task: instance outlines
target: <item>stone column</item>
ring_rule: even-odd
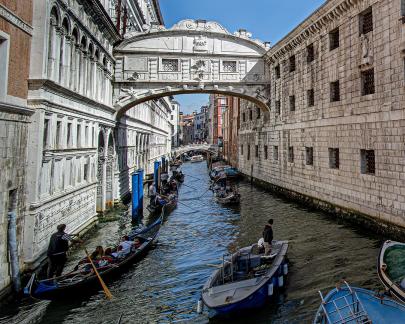
[[[51,18],[50,21],[49,37],[49,41],[48,46],[49,46],[48,51],[48,68],[47,75],[49,79],[53,79],[54,77],[55,70],[56,56],[56,40],[57,36],[56,32],[57,26],[55,19]]]
[[[62,79],[62,83],[65,87],[69,88],[70,84],[70,70],[72,63],[72,59],[71,61],[73,49],[72,51],[73,43],[72,38],[66,34],[65,39],[65,47],[63,63]]]
[[[60,68],[61,45],[63,34],[61,28],[57,27],[56,29],[55,38],[55,60],[54,67],[53,71],[52,78],[53,81],[58,82],[59,78]]]
[[[82,95],[86,95],[87,84],[88,84],[87,80],[88,70],[88,58],[87,53],[88,52],[84,51],[82,53],[82,58],[81,63],[82,67],[81,80],[80,80],[82,84],[81,85],[81,91]]]

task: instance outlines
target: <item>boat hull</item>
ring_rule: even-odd
[[[405,319],[405,305],[400,304],[385,296],[378,296],[372,291],[361,288],[351,287],[352,291],[355,291],[364,308],[368,317],[372,321],[367,323],[389,324],[398,323],[404,323]],[[350,292],[349,288],[344,287],[339,289],[334,289],[328,293],[324,299],[326,301],[319,308],[314,320],[312,324],[326,324],[338,322],[339,323],[364,323],[362,322],[358,322],[350,318],[350,315],[358,309],[353,306],[344,308],[344,297]],[[339,322],[340,318],[339,313],[336,312],[332,302],[333,300],[340,309],[340,314],[345,318],[349,319],[345,322]],[[324,306],[327,310],[330,321],[326,318],[323,308]]]

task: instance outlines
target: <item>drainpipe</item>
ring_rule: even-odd
[[[21,288],[20,275],[19,261],[18,256],[17,231],[16,218],[16,212],[8,212],[8,247],[10,256],[11,270],[12,281],[15,292],[19,292]]]

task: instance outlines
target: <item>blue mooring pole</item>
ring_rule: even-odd
[[[137,169],[138,177],[139,190],[138,193],[138,215],[141,217],[143,217],[143,196],[144,198],[143,181],[144,171],[143,169],[139,169],[138,171]]]
[[[137,221],[138,220],[139,210],[139,174],[138,172],[134,172],[132,175],[132,219],[133,221]]]
[[[166,162],[166,160],[164,156],[162,156],[161,161],[162,168],[162,172],[167,173],[166,166],[165,160]]]
[[[160,190],[159,189],[159,178],[158,180],[159,173],[158,175],[160,163],[159,161],[155,161],[154,164],[154,180],[156,191]]]

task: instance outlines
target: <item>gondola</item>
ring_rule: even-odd
[[[401,301],[405,303],[405,243],[403,243],[392,241],[385,241],[380,251],[378,259],[378,270],[377,268],[378,275],[381,281],[389,292]]]
[[[387,296],[375,293],[375,292],[361,288],[350,286],[346,281],[342,286],[339,285],[324,297],[320,291],[321,300],[321,304],[315,316],[313,324],[352,324],[356,323],[369,324],[373,323],[384,324],[404,323],[405,315],[405,305],[397,302]]]
[[[229,256],[224,256],[222,265],[214,272],[204,285],[202,293],[202,303],[210,309],[210,316],[221,316],[261,307],[284,286],[284,277],[288,271],[286,256],[288,248],[288,241],[273,241],[272,246],[272,254],[266,257],[258,248],[257,244],[247,247],[241,249],[237,252]]]
[[[70,272],[57,278],[41,280],[37,280],[35,272],[31,277],[28,283],[24,289],[24,294],[37,299],[44,299],[51,300],[72,297],[76,297],[80,294],[90,292],[94,289],[100,288],[100,283],[94,272],[85,267],[75,271]],[[136,233],[132,233],[131,239],[138,238],[142,244],[139,247],[132,251],[124,258],[112,263],[109,263],[97,269],[104,281],[111,280],[123,272],[131,265],[141,260],[151,248],[158,234],[162,221],[162,216],[157,221],[150,226]]]
[[[235,204],[239,204],[240,202],[240,194],[236,192],[231,191],[224,196],[223,197],[218,194],[218,192],[215,193],[215,200],[219,203],[225,205]]]

